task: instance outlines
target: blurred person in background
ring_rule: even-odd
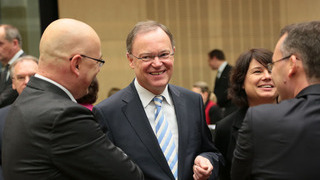
[[[205,111],[206,121],[208,125],[211,124],[215,124],[222,118],[222,114],[220,109],[217,105],[216,102],[216,98],[214,94],[210,91],[207,83],[202,81],[197,81],[199,82],[194,83],[192,89],[193,92],[199,93],[202,97],[204,103],[205,109]]]
[[[114,87],[110,89],[108,93],[107,97],[109,97],[121,90],[120,88]]]
[[[23,50],[22,49],[22,39],[18,29],[15,27],[11,25],[5,24],[0,24],[0,61],[2,65],[2,68],[0,76],[0,107],[3,107],[13,103],[17,97],[18,96],[18,92],[16,90],[12,89],[12,80],[10,77],[10,65],[20,57],[24,55],[25,55]]]

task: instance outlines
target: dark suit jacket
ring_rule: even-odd
[[[157,139],[149,122],[133,82],[129,86],[103,101],[94,107],[93,111],[103,127],[113,142],[122,149],[137,163],[144,173],[146,179],[159,180],[174,179],[170,169],[159,145]],[[178,175],[179,179],[184,180],[192,179],[193,172],[192,167],[196,156],[201,154],[210,160],[214,166],[214,171],[213,176],[217,175],[221,154],[218,153],[211,140],[211,135],[204,118],[203,102],[200,95],[180,87],[169,85],[168,89],[174,104],[176,114],[179,133],[178,164]]]
[[[220,168],[221,171],[219,175],[219,179],[222,180],[229,180],[231,179],[230,174],[231,168],[231,164],[238,134],[238,130],[239,130],[242,124],[244,118],[247,111],[247,108],[241,108],[236,111],[232,113],[218,122],[217,122],[215,130],[215,137],[214,141],[215,145],[222,154],[225,160],[226,166]]]
[[[0,154],[2,154],[2,142],[3,132],[5,120],[9,111],[11,106],[10,105],[2,108],[0,108]],[[0,180],[3,180],[2,165],[2,160],[0,156]]]
[[[214,94],[216,95],[217,99],[217,103],[220,108],[224,108],[224,117],[233,112],[237,109],[237,108],[228,96],[229,79],[231,70],[232,70],[232,65],[231,67],[228,63],[225,68],[221,74],[220,78],[216,78],[214,89]]]
[[[8,105],[12,104],[18,96],[18,92],[17,91],[12,89],[12,80],[10,76],[7,81],[2,82],[1,80],[0,83],[0,108]],[[27,55],[24,53],[19,56],[20,57]]]
[[[231,175],[235,180],[246,179],[250,178],[255,179],[262,179],[267,180],[271,179],[284,180],[311,180],[320,179],[320,170],[319,172],[320,163],[320,84],[312,85],[304,89],[293,99],[281,101],[281,103],[276,105],[263,105],[250,108],[248,110],[242,126],[239,132],[237,145],[234,154],[234,158]]]
[[[140,179],[142,173],[138,167],[121,151],[116,147],[111,142],[102,131],[99,126],[90,110],[70,100],[69,96],[60,88],[48,82],[32,76],[27,86],[11,107],[5,124],[2,155],[3,163],[3,173],[5,179],[23,179],[27,180],[44,179],[81,179],[85,180],[92,179]]]
[[[4,84],[2,84],[0,90],[0,108],[8,105],[12,104],[18,96],[18,95],[17,91],[12,89],[12,80],[9,76],[9,79],[6,81],[4,82],[0,82]]]

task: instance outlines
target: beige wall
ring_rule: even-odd
[[[102,52],[107,61],[98,76],[100,87],[98,102],[107,97],[108,90],[113,87],[117,87],[124,88],[133,80],[134,76],[133,72],[129,67],[128,62],[126,58],[125,41],[127,34],[136,22],[150,19],[158,21],[169,27],[175,37],[176,47],[174,74],[171,83],[188,88],[196,81],[202,80],[208,82],[212,88],[216,72],[210,70],[207,64],[207,53],[214,48],[220,48],[226,53],[227,61],[233,65],[240,53],[254,47],[261,47],[273,50],[275,44],[281,27],[291,23],[312,20],[318,20],[320,16],[320,12],[317,7],[320,7],[320,1],[316,0],[200,0],[96,0],[92,1],[84,0],[59,0],[59,13],[61,18],[67,17],[81,20],[89,24],[96,30],[100,37],[102,42]]]

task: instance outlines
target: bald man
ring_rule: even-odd
[[[32,77],[24,90],[12,106],[5,123],[3,143],[3,173],[5,179],[56,179],[70,179],[85,180],[92,179],[96,180],[103,179],[144,179],[141,170],[119,148],[115,147],[101,130],[90,110],[78,104],[75,100],[87,94],[88,87],[99,71],[104,62],[101,58],[101,42],[95,31],[85,23],[71,19],[60,19],[50,24],[44,32],[40,42],[40,54],[38,71],[36,75]]]

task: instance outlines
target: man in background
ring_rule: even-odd
[[[228,64],[225,58],[224,52],[218,49],[214,49],[208,53],[208,63],[212,70],[217,70],[217,74],[214,87],[214,94],[216,95],[217,99],[217,103],[218,105],[221,109],[224,117],[233,112],[237,109],[233,102],[232,103],[231,98],[228,97],[228,92],[229,82],[230,72],[232,68],[232,66]]]
[[[207,83],[203,81],[198,81],[193,84],[192,91],[200,94],[202,97],[204,103],[205,111],[206,121],[208,125],[213,124],[215,124],[222,119],[222,116],[220,108],[217,106],[216,102],[216,98],[215,94],[210,91]]]
[[[10,25],[5,24],[1,24],[3,25],[0,25],[0,61],[2,65],[2,70],[0,76],[0,107],[3,107],[13,103],[16,98],[17,98],[18,94],[16,90],[12,89],[12,81],[10,77],[10,71],[9,73],[10,66],[12,63],[20,57],[24,55],[24,53],[22,49],[21,50],[22,45],[22,41],[21,36],[17,28],[14,27]]]
[[[17,90],[18,94],[22,94],[21,93],[26,86],[31,76],[32,76],[37,72],[38,64],[38,59],[32,56],[25,56],[18,58],[10,67],[10,76],[12,80],[12,89]],[[11,107],[11,105],[9,105],[2,108],[0,108],[0,153],[1,155],[2,143],[2,139],[3,131],[5,120],[9,111]],[[2,165],[0,168],[0,180],[4,179],[3,178],[2,171]],[[0,165],[2,161],[0,157]]]
[[[146,179],[159,180],[170,179],[189,180],[194,179],[198,180],[212,178],[217,176],[220,159],[221,155],[214,146],[211,140],[211,135],[205,121],[203,102],[200,95],[183,88],[169,84],[173,71],[174,56],[175,48],[172,34],[167,27],[154,21],[138,22],[127,36],[127,58],[131,67],[134,71],[136,77],[130,85],[95,106],[93,110],[102,127],[107,133],[113,142],[127,153],[139,166],[142,170]]]
[[[89,85],[96,76],[104,62],[101,58],[101,44],[100,39],[94,30],[88,24],[72,19],[60,19],[51,23],[44,32],[40,41],[40,53],[38,71],[36,75],[32,77],[26,87],[11,107],[6,120],[4,130],[2,158],[4,179],[24,179],[28,180],[41,179],[71,179],[84,180],[93,179],[97,180],[108,179],[143,179],[143,175],[139,168],[118,148],[103,133],[90,110],[78,104],[75,100],[87,94]]]
[[[268,64],[269,71],[272,71],[272,78],[277,88],[281,101],[278,105],[263,105],[249,108],[241,128],[239,131],[238,140],[234,154],[231,176],[233,180],[252,179],[307,180],[316,179],[320,179],[320,158],[319,154],[320,150],[320,73],[320,21],[314,21],[312,22],[302,23],[285,27],[282,31],[281,36],[276,45],[273,56],[273,62]]]

